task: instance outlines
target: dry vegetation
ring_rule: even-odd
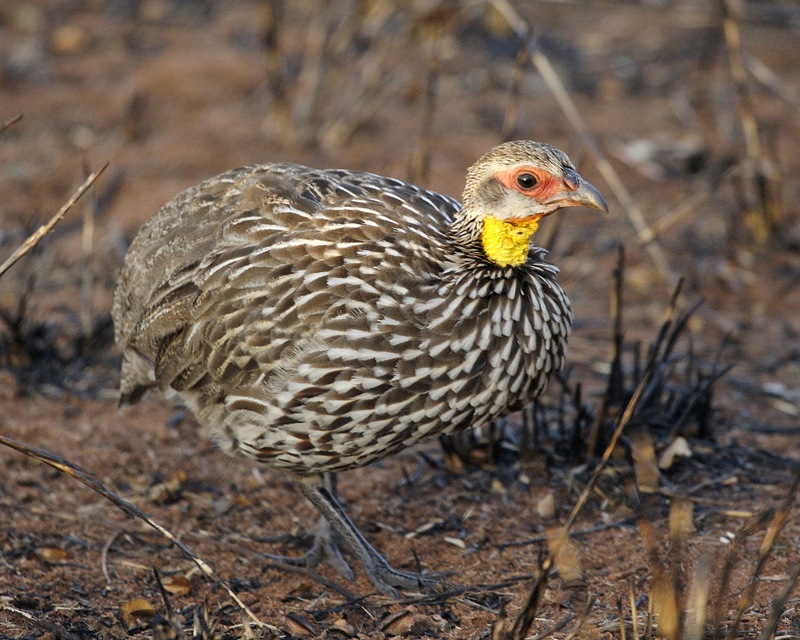
[[[791,1],[677,0],[631,2],[522,0],[420,1],[7,0],[0,5],[0,198],[0,316],[0,631],[0,638],[242,637],[629,638],[800,638],[800,525],[796,513],[800,427],[800,155],[800,10]],[[545,140],[564,148],[613,206],[609,220],[573,211],[545,224],[536,239],[550,248],[576,312],[569,367],[541,401],[521,414],[340,477],[340,488],[362,530],[400,568],[454,571],[452,590],[396,602],[372,593],[366,580],[343,585],[331,571],[288,573],[259,555],[263,552],[301,553],[314,515],[280,474],[221,455],[199,436],[192,418],[154,394],[123,414],[115,414],[118,355],[113,345],[108,309],[114,274],[138,225],[180,189],[232,166],[276,159],[355,168],[404,177],[457,196],[465,167],[491,145],[515,137]]]

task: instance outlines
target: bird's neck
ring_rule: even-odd
[[[451,226],[451,236],[456,243],[470,255],[478,254],[485,260],[501,268],[520,266],[526,262],[530,249],[530,239],[538,228],[538,222],[510,222],[491,215],[484,215],[462,209]]]

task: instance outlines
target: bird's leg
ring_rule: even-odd
[[[334,485],[322,475],[296,478],[302,493],[321,513],[330,525],[333,534],[344,547],[360,564],[367,576],[379,592],[397,598],[396,588],[421,591],[431,591],[441,586],[441,580],[431,576],[423,576],[419,574],[399,571],[391,567],[385,559],[371,546],[348,516],[336,497]]]
[[[338,536],[331,528],[330,522],[325,516],[321,515],[314,529],[314,541],[312,547],[303,556],[294,557],[271,554],[263,554],[268,558],[280,563],[297,567],[313,568],[323,562],[327,562],[337,573],[350,582],[355,579],[355,574],[344,558],[338,545]],[[325,473],[321,479],[330,495],[337,496],[335,475]]]

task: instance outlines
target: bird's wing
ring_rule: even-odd
[[[211,394],[287,369],[304,350],[323,348],[322,327],[331,334],[339,325],[349,338],[359,337],[360,345],[367,345],[376,327],[377,300],[389,290],[400,290],[404,279],[416,278],[445,241],[445,230],[458,206],[456,201],[397,181],[361,173],[316,171],[292,165],[267,165],[230,172],[181,194],[148,222],[132,245],[116,291],[113,312],[119,343],[154,364],[158,386],[182,389],[202,386]]]

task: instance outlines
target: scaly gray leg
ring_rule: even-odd
[[[433,576],[424,576],[420,574],[399,571],[391,567],[385,559],[371,546],[348,516],[335,496],[335,488],[331,480],[325,474],[296,479],[302,493],[320,512],[330,525],[334,540],[342,544],[345,550],[358,561],[366,575],[379,592],[397,598],[397,589],[421,591],[426,592],[433,591],[440,586],[442,581]]]
[[[351,581],[355,580],[355,574],[341,553],[337,540],[337,534],[332,530],[328,519],[321,515],[315,527],[314,543],[307,553],[299,557],[286,556],[273,554],[262,554],[266,557],[277,562],[297,567],[313,568],[326,561],[336,572],[346,580]],[[335,474],[325,474],[322,480],[327,490],[331,495],[337,496]]]

